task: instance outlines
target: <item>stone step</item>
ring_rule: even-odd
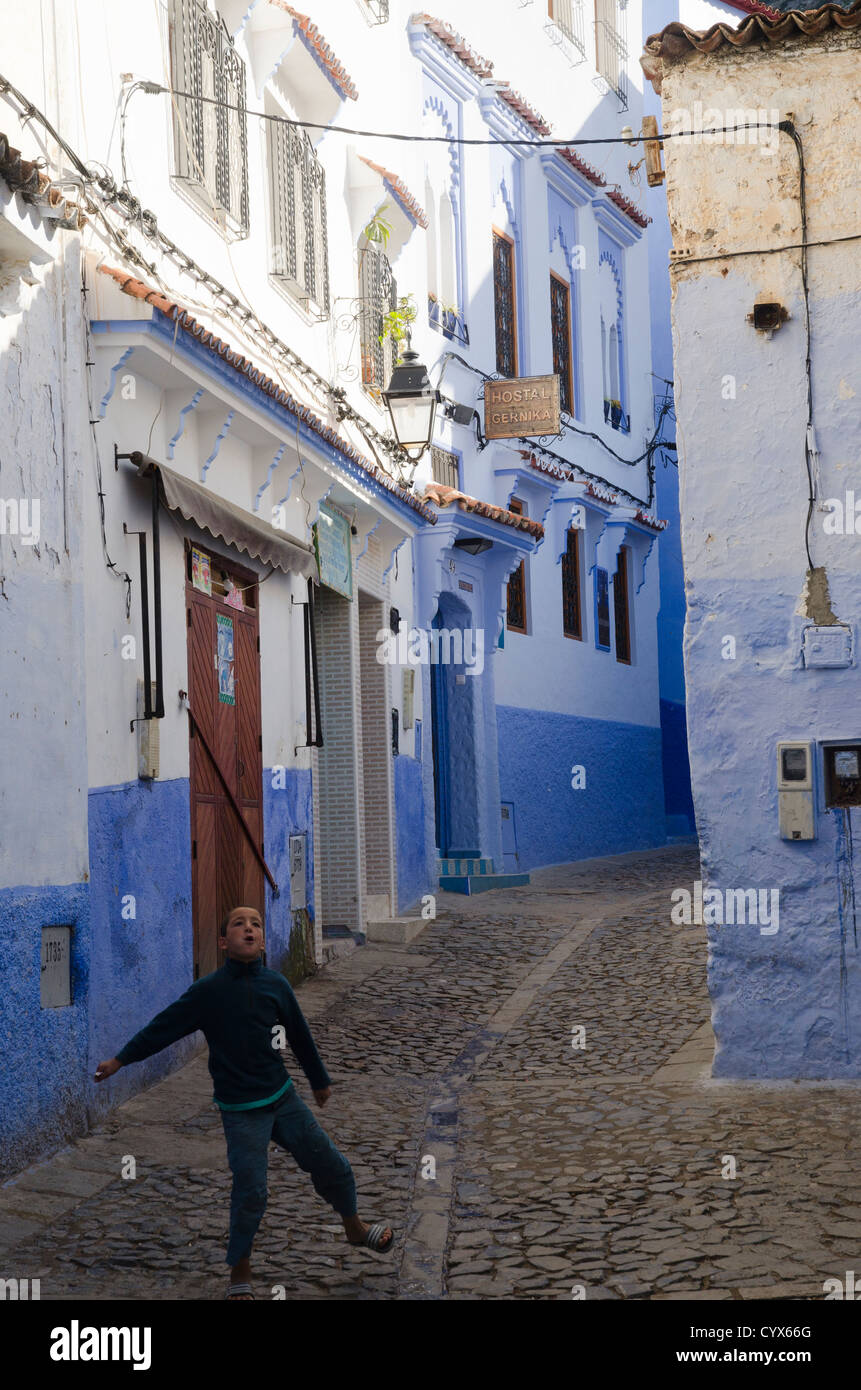
[[[493,874],[493,862],[491,858],[475,857],[469,858],[446,858],[437,860],[437,873],[440,878],[452,876],[456,877]]]
[[[429,920],[419,917],[404,917],[384,920],[370,921],[366,923],[368,941],[405,944],[413,940],[422,930],[429,925]]]
[[[439,884],[441,891],[471,895],[500,888],[513,888],[527,885],[530,881],[529,873],[515,874],[491,874],[440,877]]]

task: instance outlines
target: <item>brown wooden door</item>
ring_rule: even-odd
[[[261,718],[257,594],[253,576],[212,556],[213,592],[210,596],[186,583],[189,687],[189,704],[217,763],[259,847],[263,853]],[[265,912],[264,874],[249,844],[210,757],[190,725],[190,783],[192,858],[192,906],[195,979],[219,967],[219,924],[226,912],[239,905],[249,905]],[[224,586],[215,578],[224,572],[244,591],[244,612],[223,602]],[[231,642],[233,680],[220,683]],[[222,661],[219,669],[219,626],[222,630]]]

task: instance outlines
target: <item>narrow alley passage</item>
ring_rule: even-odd
[[[861,1228],[858,1084],[726,1083],[708,1078],[712,1051],[703,928],[670,925],[670,892],[699,876],[695,850],[673,847],[534,873],[529,887],[465,899],[443,894],[438,917],[409,947],[365,945],[329,966],[297,992],[336,1088],[320,1119],[354,1165],[364,1218],[384,1219],[397,1229],[396,1249],[387,1257],[347,1248],[339,1222],[285,1153],[270,1149],[269,1206],[256,1244],[254,1275],[257,1298],[822,1298],[824,1280],[854,1267]],[[220,1299],[227,1283],[223,1255],[230,1185],[222,1131],[202,1053],[183,1070],[122,1106],[93,1134],[0,1187],[0,1256],[23,1276],[41,1279],[41,1298]]]

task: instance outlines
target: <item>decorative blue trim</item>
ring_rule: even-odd
[[[185,416],[190,412],[194,410],[204,394],[203,388],[198,388],[187,405],[180,410],[177,430],[169,442],[167,449],[167,458],[171,461],[174,457],[174,451],[177,444],[184,431],[185,425]]]
[[[593,214],[600,229],[623,247],[631,246],[641,238],[643,229],[635,229],[635,225],[611,203],[605,196],[592,199]]]
[[[234,418],[235,412],[232,408],[228,413],[224,424],[214,443],[213,450],[203,465],[201,473],[201,482],[205,483],[207,474],[219,451],[222,442],[228,433]]]
[[[594,185],[568,163],[555,151],[544,150],[539,156],[544,170],[546,179],[551,188],[567,202],[578,208],[590,204],[594,198]]]
[[[434,35],[428,32],[423,24],[410,22],[407,29],[409,46],[414,56],[419,60],[427,74],[435,79],[447,92],[461,100],[469,100],[483,90],[483,79],[466,69],[458,58]]]
[[[243,15],[237,28],[232,34],[232,39],[234,44],[247,25],[255,8],[261,3],[261,0],[250,0],[248,7]]]
[[[107,409],[116,387],[117,375],[135,350],[133,346],[126,349],[111,369],[108,388],[100,404],[98,419],[104,419]]]
[[[275,504],[279,507],[285,505],[289,499],[292,488],[292,483],[302,470],[303,466],[301,458],[297,467],[291,475],[288,480],[287,490],[283,498]]]
[[[279,446],[279,447],[269,467],[266,478],[256,494],[253,506],[253,510],[255,513],[259,511],[260,502],[263,494],[269,485],[276,469],[286,448],[286,441]]]
[[[368,551],[370,538],[381,524],[383,519],[380,516],[367,533],[364,546],[360,553],[356,555],[355,560],[356,566]]]
[[[398,552],[404,545],[409,537],[406,537],[394,547],[391,553],[388,565],[382,575],[382,582],[384,585],[388,577],[395,564],[396,559]]]
[[[310,425],[281,404],[187,333],[178,334],[175,342],[172,321],[160,314],[161,323],[157,319],[113,320],[96,320],[91,323],[91,331],[95,334],[109,335],[125,332],[153,339],[172,351],[175,367],[181,360],[220,385],[255,410],[267,416],[278,433],[288,428],[312,454],[318,453],[341,472],[346,474],[376,499],[389,505],[419,528],[430,524],[402,499],[379,483],[364,469],[312,429]]]

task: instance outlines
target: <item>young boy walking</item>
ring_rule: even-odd
[[[318,1105],[323,1106],[330,1096],[330,1079],[287,979],[263,966],[264,933],[262,915],[250,907],[237,907],[222,921],[221,932],[226,948],[225,965],[198,981],[140,1031],[111,1060],[98,1064],[94,1079],[101,1082],[129,1063],[143,1060],[181,1038],[201,1029],[210,1047],[209,1068],[214,1084],[214,1100],[221,1110],[233,1180],[227,1262],[231,1270],[228,1299],[252,1299],[250,1258],[253,1240],[266,1207],[268,1146],[271,1140],[292,1154],[301,1168],[310,1174],[315,1189],[341,1216],[349,1243],[384,1253],[392,1248],[393,1230],[381,1222],[368,1226],[358,1217],[353,1171],[295,1090],[278,1050],[284,1036],[309,1081]]]

